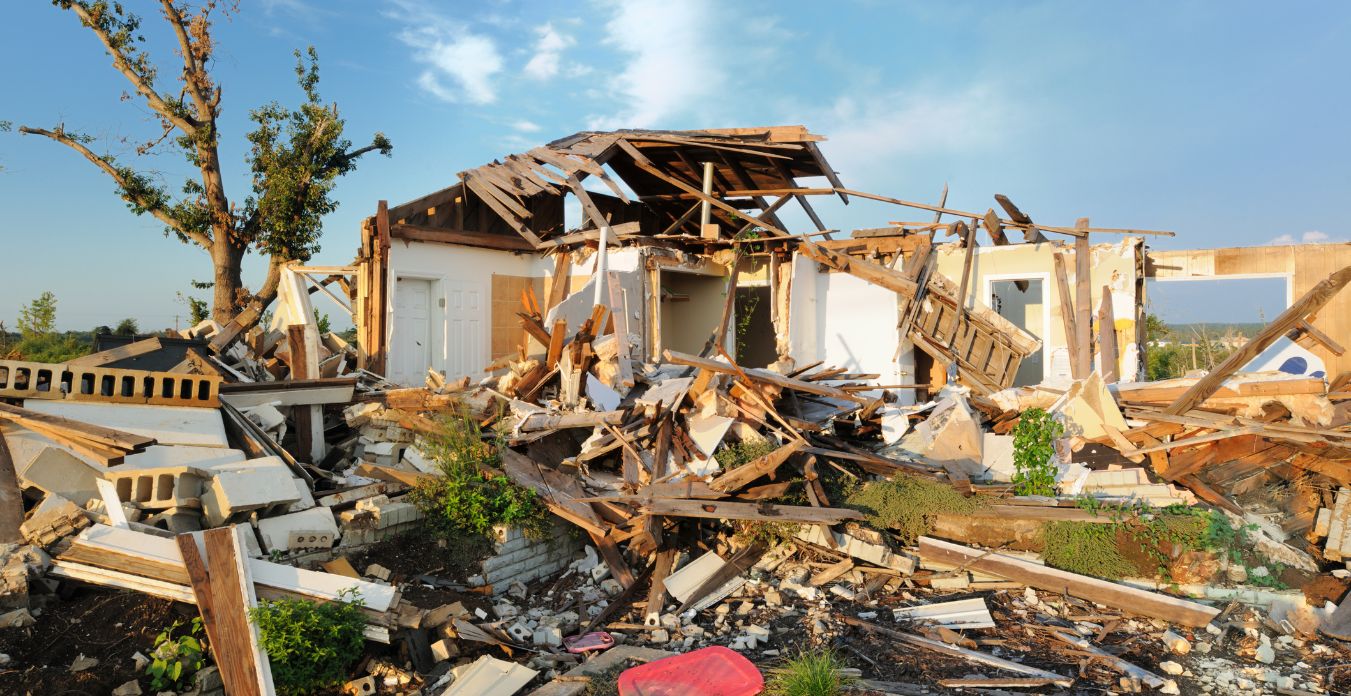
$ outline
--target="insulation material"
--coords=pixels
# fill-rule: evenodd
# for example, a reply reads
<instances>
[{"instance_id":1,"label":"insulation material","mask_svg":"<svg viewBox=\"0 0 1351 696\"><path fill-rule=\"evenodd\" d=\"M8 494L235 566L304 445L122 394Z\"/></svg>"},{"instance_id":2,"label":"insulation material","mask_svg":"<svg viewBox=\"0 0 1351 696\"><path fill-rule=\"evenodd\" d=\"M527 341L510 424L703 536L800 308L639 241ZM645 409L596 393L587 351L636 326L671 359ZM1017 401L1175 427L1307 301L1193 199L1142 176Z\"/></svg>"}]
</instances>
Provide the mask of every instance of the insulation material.
<instances>
[{"instance_id":1,"label":"insulation material","mask_svg":"<svg viewBox=\"0 0 1351 696\"><path fill-rule=\"evenodd\" d=\"M952 472L958 472L977 477L985 475L982 460L983 432L972 413L964 397L958 394L951 394L937 404L930 416L901 441L901 448Z\"/></svg>"},{"instance_id":2,"label":"insulation material","mask_svg":"<svg viewBox=\"0 0 1351 696\"><path fill-rule=\"evenodd\" d=\"M1104 425L1124 432L1128 427L1112 395L1107 389L1098 373L1094 371L1088 378L1074 383L1051 410L1064 418L1067 435L1094 440L1108 436Z\"/></svg>"}]
</instances>

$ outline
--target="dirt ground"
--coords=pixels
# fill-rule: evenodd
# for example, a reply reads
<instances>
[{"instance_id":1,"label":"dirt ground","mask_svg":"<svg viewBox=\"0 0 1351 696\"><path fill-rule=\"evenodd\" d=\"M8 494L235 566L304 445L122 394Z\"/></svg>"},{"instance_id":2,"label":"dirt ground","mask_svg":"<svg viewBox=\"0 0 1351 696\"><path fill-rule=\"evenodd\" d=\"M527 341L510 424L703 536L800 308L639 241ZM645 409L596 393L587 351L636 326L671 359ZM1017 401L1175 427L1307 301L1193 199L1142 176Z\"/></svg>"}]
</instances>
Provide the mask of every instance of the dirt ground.
<instances>
[{"instance_id":1,"label":"dirt ground","mask_svg":"<svg viewBox=\"0 0 1351 696\"><path fill-rule=\"evenodd\" d=\"M11 662L0 670L0 694L7 696L104 696L123 683L138 677L132 657L137 652L148 654L158 633L179 618L191 618L192 607L135 593L80 587L66 600L54 599L32 627L0 629L0 652L10 656ZM72 674L68 669L79 654L98 659L99 663L92 669Z\"/></svg>"}]
</instances>

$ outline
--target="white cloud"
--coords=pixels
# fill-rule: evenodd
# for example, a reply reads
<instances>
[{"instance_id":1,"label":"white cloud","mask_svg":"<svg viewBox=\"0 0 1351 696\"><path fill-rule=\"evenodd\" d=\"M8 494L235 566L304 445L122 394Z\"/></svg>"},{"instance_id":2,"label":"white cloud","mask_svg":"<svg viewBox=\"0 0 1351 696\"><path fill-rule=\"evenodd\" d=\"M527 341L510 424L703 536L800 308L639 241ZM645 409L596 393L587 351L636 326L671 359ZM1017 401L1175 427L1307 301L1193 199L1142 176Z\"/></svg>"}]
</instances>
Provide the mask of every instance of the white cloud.
<instances>
[{"instance_id":1,"label":"white cloud","mask_svg":"<svg viewBox=\"0 0 1351 696\"><path fill-rule=\"evenodd\" d=\"M531 121L522 119L514 122L510 125L516 130L525 133L533 133L541 130L541 126Z\"/></svg>"},{"instance_id":2,"label":"white cloud","mask_svg":"<svg viewBox=\"0 0 1351 696\"><path fill-rule=\"evenodd\" d=\"M619 112L592 118L591 127L601 129L623 127L640 128L670 126L670 119L683 113L697 112L723 90L726 78L719 59L716 40L726 37L707 28L726 25L727 17L717 16L710 0L675 2L668 0L607 0L602 6L614 15L606 25L605 42L627 56L627 63L612 82L612 94L624 106Z\"/></svg>"},{"instance_id":3,"label":"white cloud","mask_svg":"<svg viewBox=\"0 0 1351 696\"><path fill-rule=\"evenodd\" d=\"M894 178L896 157L936 154L953 155L983 150L996 144L1017 125L1018 115L1010 105L1012 100L1002 98L992 87L976 85L962 90L945 89L940 93L917 88L880 92L868 97L840 96L825 112L807 116L802 122L811 124L814 131L829 134L827 154L833 167L854 181L867 180L872 175Z\"/></svg>"},{"instance_id":4,"label":"white cloud","mask_svg":"<svg viewBox=\"0 0 1351 696\"><path fill-rule=\"evenodd\" d=\"M1317 244L1339 243L1345 240L1335 239L1328 234L1318 230L1304 231L1297 237L1289 233L1283 234L1271 240L1268 244L1273 245Z\"/></svg>"},{"instance_id":5,"label":"white cloud","mask_svg":"<svg viewBox=\"0 0 1351 696\"><path fill-rule=\"evenodd\" d=\"M535 29L538 39L535 45L533 55L523 70L527 77L537 80L546 80L554 77L559 74L563 51L574 44L575 40L571 36L558 32L550 22Z\"/></svg>"},{"instance_id":6,"label":"white cloud","mask_svg":"<svg viewBox=\"0 0 1351 696\"><path fill-rule=\"evenodd\" d=\"M466 25L451 20L411 0L394 0L392 16L408 27L399 33L399 39L413 50L413 59L428 66L417 78L417 85L434 97L445 101L489 104L496 100L495 77L503 68L503 59L492 37L475 33Z\"/></svg>"}]
</instances>

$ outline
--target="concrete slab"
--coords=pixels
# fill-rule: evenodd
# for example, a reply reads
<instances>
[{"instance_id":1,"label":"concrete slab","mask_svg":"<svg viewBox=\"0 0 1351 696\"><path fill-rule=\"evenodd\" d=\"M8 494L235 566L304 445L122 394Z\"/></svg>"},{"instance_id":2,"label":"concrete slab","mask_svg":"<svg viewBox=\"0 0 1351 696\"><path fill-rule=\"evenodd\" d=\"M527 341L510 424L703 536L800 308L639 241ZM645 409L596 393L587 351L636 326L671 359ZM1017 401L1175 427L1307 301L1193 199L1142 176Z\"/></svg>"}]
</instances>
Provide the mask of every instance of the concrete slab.
<instances>
[{"instance_id":1,"label":"concrete slab","mask_svg":"<svg viewBox=\"0 0 1351 696\"><path fill-rule=\"evenodd\" d=\"M28 399L24 401L23 407L38 412L62 417L154 438L162 445L185 445L226 448L228 443L221 414L217 409L192 407L116 404L55 400Z\"/></svg>"},{"instance_id":2,"label":"concrete slab","mask_svg":"<svg viewBox=\"0 0 1351 696\"><path fill-rule=\"evenodd\" d=\"M56 447L45 447L23 469L17 472L21 483L39 488L45 492L60 495L82 507L91 499L100 497L96 482L102 473L98 469L62 448Z\"/></svg>"},{"instance_id":3,"label":"concrete slab","mask_svg":"<svg viewBox=\"0 0 1351 696\"><path fill-rule=\"evenodd\" d=\"M113 472L126 468L176 466L189 466L201 469L210 470L231 464L243 463L248 457L242 450L212 447L178 446L161 444L148 447L144 452L128 455L122 464L110 468Z\"/></svg>"}]
</instances>

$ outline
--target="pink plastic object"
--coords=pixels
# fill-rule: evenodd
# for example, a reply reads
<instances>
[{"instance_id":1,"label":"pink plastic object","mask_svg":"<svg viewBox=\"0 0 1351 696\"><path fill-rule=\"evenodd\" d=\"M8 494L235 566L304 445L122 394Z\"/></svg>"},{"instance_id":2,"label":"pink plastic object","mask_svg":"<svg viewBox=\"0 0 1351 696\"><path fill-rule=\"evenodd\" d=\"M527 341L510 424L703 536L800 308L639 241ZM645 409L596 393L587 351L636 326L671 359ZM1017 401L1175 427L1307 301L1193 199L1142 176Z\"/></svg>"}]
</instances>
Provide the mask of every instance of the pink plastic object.
<instances>
[{"instance_id":1,"label":"pink plastic object","mask_svg":"<svg viewBox=\"0 0 1351 696\"><path fill-rule=\"evenodd\" d=\"M570 653L578 654L608 649L614 645L614 639L609 633L602 632L592 632L580 635L564 637L563 641L565 649Z\"/></svg>"},{"instance_id":2,"label":"pink plastic object","mask_svg":"<svg viewBox=\"0 0 1351 696\"><path fill-rule=\"evenodd\" d=\"M747 659L734 651L722 646L714 646L666 658L631 668L619 674L618 687L620 696L754 696L762 691L764 682L759 670Z\"/></svg>"}]
</instances>

